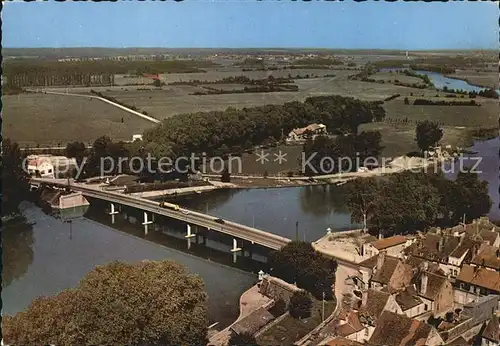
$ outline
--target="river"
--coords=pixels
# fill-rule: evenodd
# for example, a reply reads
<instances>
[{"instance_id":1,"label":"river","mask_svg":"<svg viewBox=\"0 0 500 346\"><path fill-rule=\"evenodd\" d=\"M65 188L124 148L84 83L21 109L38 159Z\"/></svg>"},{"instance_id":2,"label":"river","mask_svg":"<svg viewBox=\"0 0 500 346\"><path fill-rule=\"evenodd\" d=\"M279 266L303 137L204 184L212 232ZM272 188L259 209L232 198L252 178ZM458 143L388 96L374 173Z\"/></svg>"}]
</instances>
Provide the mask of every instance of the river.
<instances>
[{"instance_id":1,"label":"river","mask_svg":"<svg viewBox=\"0 0 500 346\"><path fill-rule=\"evenodd\" d=\"M53 295L64 289L74 287L85 274L95 266L115 260L135 262L145 259L155 260L170 259L183 264L192 272L198 274L205 282L209 298L209 317L211 322L219 322L221 327L227 326L237 317L239 296L255 282L257 269L265 267L265 253L256 250L252 260L240 257L235 265L230 254L231 239L216 234L207 243L208 247L199 244L187 249L184 237L185 226L163 220L157 220L161 231L151 231L145 237L140 222L141 213L133 210L124 210L114 223L99 204L94 203L83 218L77 219L70 225L46 214L30 203L23 203L22 210L28 222L34 224L11 230L4 228L2 234L4 243L3 282L2 296L4 313L13 314L25 309L33 299L41 295ZM290 238L296 238L296 222L298 221L298 238L313 241L324 235L329 226L332 231L360 227L351 223L349 214L345 206L345 194L342 187L328 186L309 186L309 187L215 191L206 195L184 198L178 202L188 207L259 228ZM480 177L488 181L493 205L489 214L491 219L500 219L499 204L499 181L498 177L500 138L476 143L470 150L475 151L482 157Z\"/></svg>"},{"instance_id":2,"label":"river","mask_svg":"<svg viewBox=\"0 0 500 346\"><path fill-rule=\"evenodd\" d=\"M488 90L488 88L474 85L470 84L466 81L459 79L447 77L443 76L441 73L421 70L417 70L413 72L423 75L427 75L433 84L436 89L443 90L445 86L448 89L461 90L467 92L478 92ZM401 71L408 70L408 68L380 68L379 71L384 72L397 72ZM500 96L500 89L496 89L496 91Z\"/></svg>"},{"instance_id":3,"label":"river","mask_svg":"<svg viewBox=\"0 0 500 346\"><path fill-rule=\"evenodd\" d=\"M462 90L466 92L473 92L471 91L478 92L483 91L488 89L488 88L472 85L467 82L463 80L447 77L446 77L441 74L436 72L424 71L414 71L419 74L427 75L431 81L436 89L443 90L445 86L447 89ZM500 94L500 90L496 89L496 93Z\"/></svg>"}]
</instances>

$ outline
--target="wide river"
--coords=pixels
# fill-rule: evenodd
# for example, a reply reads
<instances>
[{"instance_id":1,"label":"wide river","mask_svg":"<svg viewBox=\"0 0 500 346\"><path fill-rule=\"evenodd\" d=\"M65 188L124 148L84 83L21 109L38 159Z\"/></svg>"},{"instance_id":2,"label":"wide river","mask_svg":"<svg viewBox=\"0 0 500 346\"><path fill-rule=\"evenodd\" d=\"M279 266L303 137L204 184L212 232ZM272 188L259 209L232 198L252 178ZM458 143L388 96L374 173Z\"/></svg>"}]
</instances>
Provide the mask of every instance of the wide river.
<instances>
[{"instance_id":1,"label":"wide river","mask_svg":"<svg viewBox=\"0 0 500 346\"><path fill-rule=\"evenodd\" d=\"M228 325L237 317L239 296L256 281L258 268L265 268L265 251L255 250L253 260L241 258L234 264L229 251L231 240L216 236L207 242L208 247L196 244L188 248L181 225L163 220L157 220L162 226L144 237L142 227L137 221L141 214L128 209L118 216L114 224L99 204L94 204L82 218L76 219L70 224L46 214L30 203L23 203L22 209L27 221L34 224L9 229L5 228L2 233L4 249L2 298L4 314L13 314L25 309L33 299L41 295L53 295L64 289L76 286L81 278L95 266L115 260L135 262L145 259L155 260L170 259L185 265L190 272L198 274L204 280L209 297L209 315L211 322L219 322L221 327ZM185 199L179 202L188 207L249 225L290 238L297 237L312 241L324 235L328 227L337 230L359 227L350 223L350 216L345 207L345 195L340 187L319 187L310 187L219 191L214 193ZM481 177L488 181L493 204L489 217L500 220L499 203L499 180L498 176L500 139L478 142L471 150L477 151L482 160L480 165ZM296 228L298 221L298 235Z\"/></svg>"}]
</instances>

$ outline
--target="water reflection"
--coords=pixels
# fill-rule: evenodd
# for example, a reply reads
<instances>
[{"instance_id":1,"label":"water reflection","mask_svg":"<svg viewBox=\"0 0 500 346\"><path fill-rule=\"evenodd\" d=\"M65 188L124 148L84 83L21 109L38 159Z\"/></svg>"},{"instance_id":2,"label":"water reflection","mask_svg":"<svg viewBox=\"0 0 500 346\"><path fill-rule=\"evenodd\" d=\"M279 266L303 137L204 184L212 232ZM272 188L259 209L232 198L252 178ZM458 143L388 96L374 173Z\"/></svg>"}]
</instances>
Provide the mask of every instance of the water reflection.
<instances>
[{"instance_id":1,"label":"water reflection","mask_svg":"<svg viewBox=\"0 0 500 346\"><path fill-rule=\"evenodd\" d=\"M328 226L334 230L341 230L358 227L358 225L351 223L350 215L345 205L346 194L344 188L332 186L312 186L280 188L234 190L217 190L217 196L213 201L211 193L193 196L177 202L188 208L204 212L208 204L210 214L250 226L255 225L256 228L292 239L296 237L296 223L299 223L298 235L299 239L313 241L324 235ZM219 197L225 194L224 198Z\"/></svg>"},{"instance_id":2,"label":"water reflection","mask_svg":"<svg viewBox=\"0 0 500 346\"><path fill-rule=\"evenodd\" d=\"M25 217L20 217L12 224L2 227L2 248L3 258L2 281L2 287L7 287L15 280L17 280L23 276L27 271L29 266L32 264L34 256L32 246L34 241L33 232L33 224L29 222Z\"/></svg>"},{"instance_id":3,"label":"water reflection","mask_svg":"<svg viewBox=\"0 0 500 346\"><path fill-rule=\"evenodd\" d=\"M321 217L328 216L335 213L348 213L349 211L347 207L347 196L345 188L334 185L323 185L319 186L307 186L300 190L300 200L302 211L313 215Z\"/></svg>"},{"instance_id":4,"label":"water reflection","mask_svg":"<svg viewBox=\"0 0 500 346\"><path fill-rule=\"evenodd\" d=\"M142 239L141 230L142 225L129 225L131 232L117 231L86 217L93 213L91 206L84 218L72 219L72 224L66 224L52 215L48 215L32 204L28 203L23 212L32 228L23 226L20 232L12 234L3 231L4 242L4 287L2 291L3 313L11 315L23 310L37 297L44 295L54 295L65 289L77 286L82 277L95 266L102 265L115 260L133 263L146 259L153 260L169 259L185 265L189 271L198 275L203 279L208 295L208 307L210 323L218 322L221 327L227 326L238 316L239 310L238 302L241 294L255 282L256 275L219 264L212 260L207 260L154 243L156 237L160 237L159 232L150 232L151 238ZM109 217L101 208L99 217ZM228 252L224 252L225 258L231 260L232 255ZM138 236L130 236L132 232L138 232ZM178 239L185 245L186 239ZM72 237L69 231L72 226Z\"/></svg>"}]
</instances>

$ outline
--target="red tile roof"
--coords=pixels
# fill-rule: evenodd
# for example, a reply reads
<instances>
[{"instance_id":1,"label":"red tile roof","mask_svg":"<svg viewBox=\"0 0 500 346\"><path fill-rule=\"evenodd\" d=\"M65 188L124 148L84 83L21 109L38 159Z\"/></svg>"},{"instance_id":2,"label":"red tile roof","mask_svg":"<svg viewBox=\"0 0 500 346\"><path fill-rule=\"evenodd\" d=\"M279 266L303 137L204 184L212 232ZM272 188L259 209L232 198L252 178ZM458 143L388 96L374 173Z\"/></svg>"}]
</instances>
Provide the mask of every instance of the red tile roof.
<instances>
[{"instance_id":1,"label":"red tile roof","mask_svg":"<svg viewBox=\"0 0 500 346\"><path fill-rule=\"evenodd\" d=\"M406 315L401 315L388 311L384 311L378 321L375 329L368 343L369 345L380 346L384 346L388 345L395 346L424 346L429 336L432 331L432 327L424 322L415 320L407 317Z\"/></svg>"},{"instance_id":2,"label":"red tile roof","mask_svg":"<svg viewBox=\"0 0 500 346\"><path fill-rule=\"evenodd\" d=\"M475 267L468 265L464 265L461 270L457 280L477 286L489 289L500 293L500 272L485 268L481 267Z\"/></svg>"},{"instance_id":3,"label":"red tile roof","mask_svg":"<svg viewBox=\"0 0 500 346\"><path fill-rule=\"evenodd\" d=\"M481 266L484 266L495 269L500 269L500 248L489 245L485 245L481 251L472 259L471 263Z\"/></svg>"},{"instance_id":4,"label":"red tile roof","mask_svg":"<svg viewBox=\"0 0 500 346\"><path fill-rule=\"evenodd\" d=\"M481 336L486 339L497 343L500 344L500 320L498 316L494 315L491 319L486 326L486 327Z\"/></svg>"},{"instance_id":5,"label":"red tile roof","mask_svg":"<svg viewBox=\"0 0 500 346\"><path fill-rule=\"evenodd\" d=\"M405 236L398 235L387 238L381 239L380 239L371 243L371 245L375 247L376 249L381 250L391 247L399 245L405 243L407 239Z\"/></svg>"}]
</instances>

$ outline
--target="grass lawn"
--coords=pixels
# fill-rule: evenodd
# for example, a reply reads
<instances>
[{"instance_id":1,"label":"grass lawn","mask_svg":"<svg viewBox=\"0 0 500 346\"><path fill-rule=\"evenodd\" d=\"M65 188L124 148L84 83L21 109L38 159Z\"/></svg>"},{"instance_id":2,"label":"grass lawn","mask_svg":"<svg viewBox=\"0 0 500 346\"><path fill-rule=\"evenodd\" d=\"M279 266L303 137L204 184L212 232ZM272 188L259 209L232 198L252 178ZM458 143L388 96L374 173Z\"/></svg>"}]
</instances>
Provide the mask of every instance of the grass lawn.
<instances>
[{"instance_id":1,"label":"grass lawn","mask_svg":"<svg viewBox=\"0 0 500 346\"><path fill-rule=\"evenodd\" d=\"M300 320L294 318L289 315L257 338L258 344L263 346L265 345L274 346L278 345L289 346L303 337L322 322L322 302L319 300L313 299L312 315L308 318ZM325 319L334 311L335 305L335 301L325 301Z\"/></svg>"}]
</instances>

